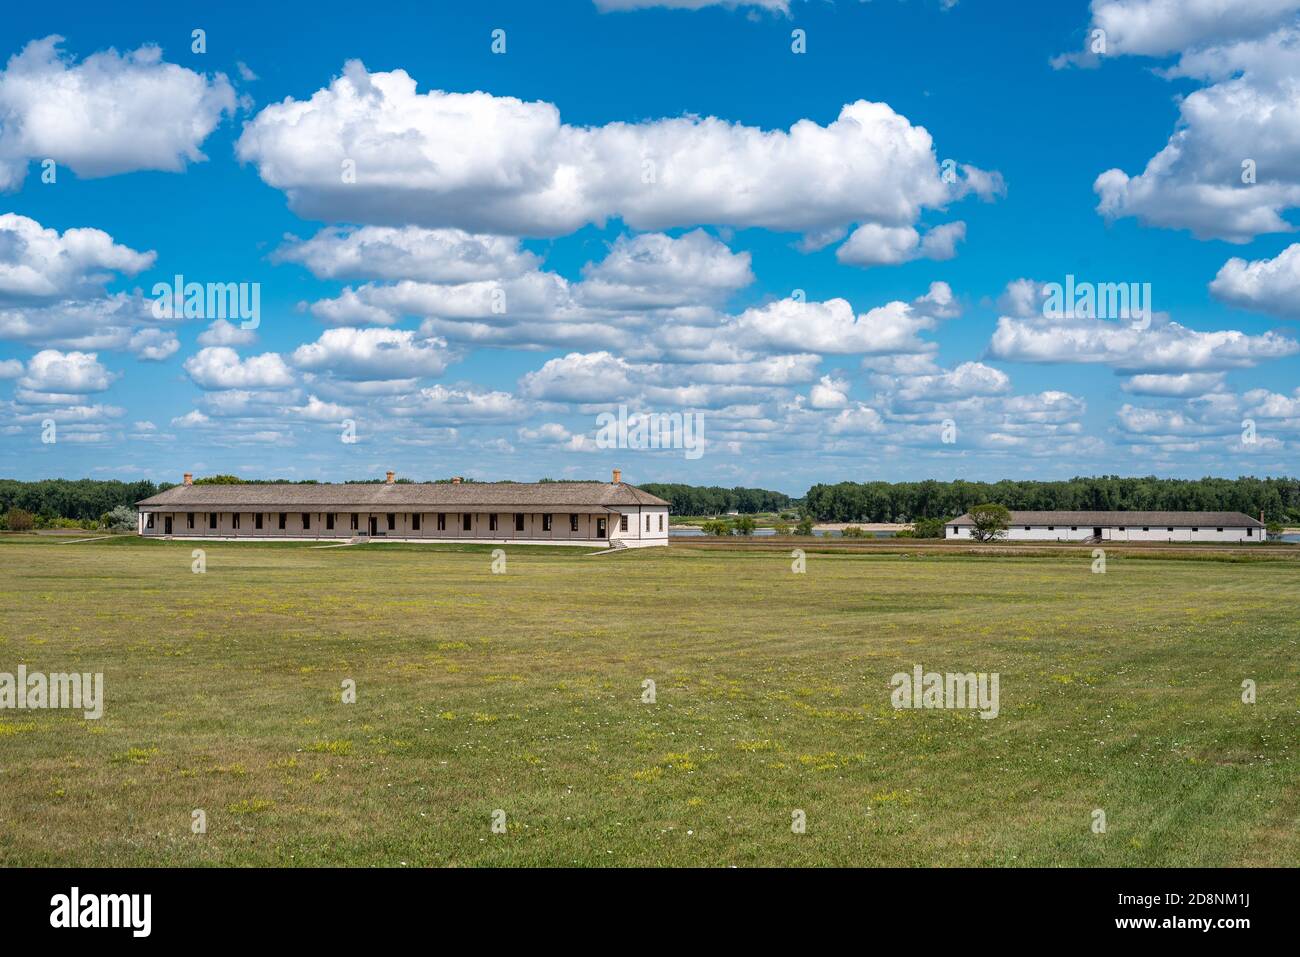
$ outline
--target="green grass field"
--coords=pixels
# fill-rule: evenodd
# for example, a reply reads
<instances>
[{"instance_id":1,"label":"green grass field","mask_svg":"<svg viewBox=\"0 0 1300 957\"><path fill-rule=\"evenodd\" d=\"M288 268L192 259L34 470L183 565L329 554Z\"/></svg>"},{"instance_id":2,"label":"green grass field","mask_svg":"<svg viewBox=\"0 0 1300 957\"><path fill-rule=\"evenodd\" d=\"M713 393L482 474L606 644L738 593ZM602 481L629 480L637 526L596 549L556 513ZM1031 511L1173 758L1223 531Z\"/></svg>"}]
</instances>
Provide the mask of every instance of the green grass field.
<instances>
[{"instance_id":1,"label":"green grass field","mask_svg":"<svg viewBox=\"0 0 1300 957\"><path fill-rule=\"evenodd\" d=\"M1106 575L1090 573L1091 557L809 554L806 575L793 575L788 554L671 548L592 557L574 549L509 549L506 574L492 574L489 547L206 544L207 573L191 572L191 543L121 540L76 544L0 539L0 671L103 671L107 693L104 718L88 722L80 713L0 710L0 865L927 865L1300 865L1300 563L1111 558ZM1001 716L983 721L973 712L892 710L889 677L918 664L935 671L1001 673ZM1243 678L1258 682L1258 703L1241 702ZM207 834L191 833L192 810L206 811ZM356 680L357 703L341 703L343 680ZM656 704L641 703L644 680L657 682ZM1106 812L1106 833L1092 833L1093 809ZM806 833L792 832L792 811L806 812ZM506 833L491 831L494 810L506 812Z\"/></svg>"}]
</instances>

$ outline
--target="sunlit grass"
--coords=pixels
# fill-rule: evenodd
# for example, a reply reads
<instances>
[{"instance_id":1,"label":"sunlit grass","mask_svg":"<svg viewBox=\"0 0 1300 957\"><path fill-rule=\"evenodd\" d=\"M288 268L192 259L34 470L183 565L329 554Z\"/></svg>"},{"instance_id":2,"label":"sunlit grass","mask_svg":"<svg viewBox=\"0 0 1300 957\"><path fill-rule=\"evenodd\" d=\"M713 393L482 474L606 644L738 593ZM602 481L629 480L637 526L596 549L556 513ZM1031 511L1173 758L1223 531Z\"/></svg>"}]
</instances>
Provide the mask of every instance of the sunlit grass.
<instances>
[{"instance_id":1,"label":"sunlit grass","mask_svg":"<svg viewBox=\"0 0 1300 957\"><path fill-rule=\"evenodd\" d=\"M809 554L806 575L792 574L788 553L661 549L589 557L578 550L509 548L507 574L491 574L491 547L244 545L206 543L207 573L191 573L191 543L109 541L71 545L7 542L0 546L0 671L104 671L105 717L89 722L78 712L0 711L0 864L575 865L1294 865L1300 862L1300 627L1294 614L1300 564L1110 559L1106 575L1091 574L1092 556L1027 558ZM1001 715L987 722L973 712L893 711L888 680L918 663L927 670L1000 672ZM1242 680L1258 683L1258 703L1241 702ZM192 810L206 812L207 834L191 833ZM1091 833L1092 810L1105 810L1107 833ZM344 680L356 681L356 704L341 702ZM506 812L506 834L490 829L496 809ZM806 813L806 832L791 831L795 810ZM655 704L642 703L646 679L653 680Z\"/></svg>"}]
</instances>

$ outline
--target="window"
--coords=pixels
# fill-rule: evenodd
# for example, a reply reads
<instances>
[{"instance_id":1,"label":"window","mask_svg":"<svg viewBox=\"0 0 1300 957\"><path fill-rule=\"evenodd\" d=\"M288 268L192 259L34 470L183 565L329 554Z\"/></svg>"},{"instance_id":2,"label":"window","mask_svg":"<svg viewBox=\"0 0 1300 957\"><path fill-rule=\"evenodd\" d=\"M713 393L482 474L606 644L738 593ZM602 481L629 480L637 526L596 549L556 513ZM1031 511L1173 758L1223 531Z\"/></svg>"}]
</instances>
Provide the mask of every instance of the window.
<instances>
[{"instance_id":1,"label":"window","mask_svg":"<svg viewBox=\"0 0 1300 957\"><path fill-rule=\"evenodd\" d=\"M1175 528L1171 527L1167 527L1167 531L1169 532L1173 532Z\"/></svg>"},{"instance_id":2,"label":"window","mask_svg":"<svg viewBox=\"0 0 1300 957\"><path fill-rule=\"evenodd\" d=\"M386 518L387 530L391 531L395 529L395 513L387 513Z\"/></svg>"},{"instance_id":3,"label":"window","mask_svg":"<svg viewBox=\"0 0 1300 957\"><path fill-rule=\"evenodd\" d=\"M570 524L570 532L578 532L579 528L579 516L576 514L569 514Z\"/></svg>"},{"instance_id":4,"label":"window","mask_svg":"<svg viewBox=\"0 0 1300 957\"><path fill-rule=\"evenodd\" d=\"M1119 526L1118 529L1120 531L1125 531L1127 527L1123 526Z\"/></svg>"},{"instance_id":5,"label":"window","mask_svg":"<svg viewBox=\"0 0 1300 957\"><path fill-rule=\"evenodd\" d=\"M462 526L464 531L468 532L472 530L472 515L467 513L462 515Z\"/></svg>"},{"instance_id":6,"label":"window","mask_svg":"<svg viewBox=\"0 0 1300 957\"><path fill-rule=\"evenodd\" d=\"M287 513L278 513L278 526L279 530L285 530L286 528Z\"/></svg>"},{"instance_id":7,"label":"window","mask_svg":"<svg viewBox=\"0 0 1300 957\"><path fill-rule=\"evenodd\" d=\"M187 529L194 529L194 513L186 513Z\"/></svg>"},{"instance_id":8,"label":"window","mask_svg":"<svg viewBox=\"0 0 1300 957\"><path fill-rule=\"evenodd\" d=\"M548 513L542 515L542 530L549 533L552 529L552 515Z\"/></svg>"},{"instance_id":9,"label":"window","mask_svg":"<svg viewBox=\"0 0 1300 957\"><path fill-rule=\"evenodd\" d=\"M619 529L624 532L628 531L628 516L624 514L620 516L620 522Z\"/></svg>"},{"instance_id":10,"label":"window","mask_svg":"<svg viewBox=\"0 0 1300 957\"><path fill-rule=\"evenodd\" d=\"M1247 527L1246 533L1248 537L1252 537L1253 535L1253 527Z\"/></svg>"},{"instance_id":11,"label":"window","mask_svg":"<svg viewBox=\"0 0 1300 957\"><path fill-rule=\"evenodd\" d=\"M664 531L664 514L660 512L659 516L658 529L660 532Z\"/></svg>"},{"instance_id":12,"label":"window","mask_svg":"<svg viewBox=\"0 0 1300 957\"><path fill-rule=\"evenodd\" d=\"M645 517L645 531L648 532L651 530L651 519L649 513Z\"/></svg>"},{"instance_id":13,"label":"window","mask_svg":"<svg viewBox=\"0 0 1300 957\"><path fill-rule=\"evenodd\" d=\"M255 529L258 530L262 530L264 523L264 517L263 513L257 513L254 515Z\"/></svg>"},{"instance_id":14,"label":"window","mask_svg":"<svg viewBox=\"0 0 1300 957\"><path fill-rule=\"evenodd\" d=\"M1142 530L1145 531L1143 532L1149 531L1149 526L1143 526Z\"/></svg>"},{"instance_id":15,"label":"window","mask_svg":"<svg viewBox=\"0 0 1300 957\"><path fill-rule=\"evenodd\" d=\"M232 529L240 529L240 513L232 513Z\"/></svg>"},{"instance_id":16,"label":"window","mask_svg":"<svg viewBox=\"0 0 1300 957\"><path fill-rule=\"evenodd\" d=\"M498 517L496 513L491 513L489 516L489 531L497 531Z\"/></svg>"},{"instance_id":17,"label":"window","mask_svg":"<svg viewBox=\"0 0 1300 957\"><path fill-rule=\"evenodd\" d=\"M421 530L421 513L412 513L412 530L417 531Z\"/></svg>"},{"instance_id":18,"label":"window","mask_svg":"<svg viewBox=\"0 0 1300 957\"><path fill-rule=\"evenodd\" d=\"M1074 531L1078 530L1077 529L1077 526L1071 526L1071 530Z\"/></svg>"},{"instance_id":19,"label":"window","mask_svg":"<svg viewBox=\"0 0 1300 957\"><path fill-rule=\"evenodd\" d=\"M358 530L359 526L359 515L353 512L350 516L350 530Z\"/></svg>"},{"instance_id":20,"label":"window","mask_svg":"<svg viewBox=\"0 0 1300 957\"><path fill-rule=\"evenodd\" d=\"M1050 531L1054 530L1054 526L1049 525L1046 529Z\"/></svg>"},{"instance_id":21,"label":"window","mask_svg":"<svg viewBox=\"0 0 1300 957\"><path fill-rule=\"evenodd\" d=\"M1198 532L1200 528L1196 527L1191 528L1192 532Z\"/></svg>"},{"instance_id":22,"label":"window","mask_svg":"<svg viewBox=\"0 0 1300 957\"><path fill-rule=\"evenodd\" d=\"M1031 526L1025 526L1024 529L1026 531L1031 531Z\"/></svg>"},{"instance_id":23,"label":"window","mask_svg":"<svg viewBox=\"0 0 1300 957\"><path fill-rule=\"evenodd\" d=\"M1217 527L1216 530L1217 532L1221 533L1225 530L1224 529L1223 527Z\"/></svg>"},{"instance_id":24,"label":"window","mask_svg":"<svg viewBox=\"0 0 1300 957\"><path fill-rule=\"evenodd\" d=\"M208 517L209 519L209 523L208 525L209 529L216 529L217 525L217 513L209 513Z\"/></svg>"},{"instance_id":25,"label":"window","mask_svg":"<svg viewBox=\"0 0 1300 957\"><path fill-rule=\"evenodd\" d=\"M335 513L326 513L326 530L333 530L335 526Z\"/></svg>"},{"instance_id":26,"label":"window","mask_svg":"<svg viewBox=\"0 0 1300 957\"><path fill-rule=\"evenodd\" d=\"M525 529L525 515L522 513L515 513L515 532L523 532Z\"/></svg>"},{"instance_id":27,"label":"window","mask_svg":"<svg viewBox=\"0 0 1300 957\"><path fill-rule=\"evenodd\" d=\"M303 530L309 530L311 526L311 518L310 513L301 513L302 524Z\"/></svg>"},{"instance_id":28,"label":"window","mask_svg":"<svg viewBox=\"0 0 1300 957\"><path fill-rule=\"evenodd\" d=\"M146 528L154 528L154 513L147 513Z\"/></svg>"},{"instance_id":29,"label":"window","mask_svg":"<svg viewBox=\"0 0 1300 957\"><path fill-rule=\"evenodd\" d=\"M446 527L446 513L437 513L437 531L445 531Z\"/></svg>"}]
</instances>

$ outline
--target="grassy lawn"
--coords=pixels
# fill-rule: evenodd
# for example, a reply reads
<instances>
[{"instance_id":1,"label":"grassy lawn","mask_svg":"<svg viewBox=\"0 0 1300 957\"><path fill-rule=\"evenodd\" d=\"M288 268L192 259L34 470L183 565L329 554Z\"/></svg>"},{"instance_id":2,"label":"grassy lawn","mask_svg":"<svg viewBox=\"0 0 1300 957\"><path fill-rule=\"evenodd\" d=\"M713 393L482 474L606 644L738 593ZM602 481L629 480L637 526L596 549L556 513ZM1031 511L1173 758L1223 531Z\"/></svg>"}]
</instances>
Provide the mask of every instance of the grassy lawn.
<instances>
[{"instance_id":1,"label":"grassy lawn","mask_svg":"<svg viewBox=\"0 0 1300 957\"><path fill-rule=\"evenodd\" d=\"M0 865L1300 865L1300 563L1110 559L1106 575L1090 573L1091 557L809 554L807 574L794 575L786 553L657 549L591 557L576 549L509 548L506 574L492 574L490 547L206 544L207 573L191 573L191 544L120 539L74 544L8 538L0 543L0 671L103 671L105 717L89 722L78 712L0 711ZM993 721L957 711L893 711L889 677L918 663L927 670L1000 672L1001 715ZM191 810L206 811L208 833L191 834ZM1241 682L1257 681L1258 703L1242 704ZM356 681L357 703L340 702L343 680ZM643 680L656 681L657 703L641 703ZM1091 832L1093 809L1105 810L1107 833ZM507 833L491 832L493 810L505 810ZM806 812L807 833L791 832L793 810Z\"/></svg>"}]
</instances>

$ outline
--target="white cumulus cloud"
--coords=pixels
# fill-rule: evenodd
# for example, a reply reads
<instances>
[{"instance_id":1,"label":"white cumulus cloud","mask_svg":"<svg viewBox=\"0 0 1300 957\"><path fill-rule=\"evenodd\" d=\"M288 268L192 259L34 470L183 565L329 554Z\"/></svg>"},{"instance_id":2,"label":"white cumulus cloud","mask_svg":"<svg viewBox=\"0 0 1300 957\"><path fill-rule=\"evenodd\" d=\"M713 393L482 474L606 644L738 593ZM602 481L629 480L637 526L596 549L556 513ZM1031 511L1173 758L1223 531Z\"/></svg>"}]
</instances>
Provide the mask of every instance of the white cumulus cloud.
<instances>
[{"instance_id":1,"label":"white cumulus cloud","mask_svg":"<svg viewBox=\"0 0 1300 957\"><path fill-rule=\"evenodd\" d=\"M99 362L96 354L73 351L69 352L47 349L37 353L28 360L25 373L16 383L23 389L45 393L70 393L81 394L107 390L117 376L109 371Z\"/></svg>"},{"instance_id":2,"label":"white cumulus cloud","mask_svg":"<svg viewBox=\"0 0 1300 957\"><path fill-rule=\"evenodd\" d=\"M112 49L91 55L80 62L59 52L60 36L50 36L31 42L10 59L0 75L0 190L17 188L24 181L29 161L49 158L85 177L99 177L141 170L182 171L187 164L205 159L199 147L225 114L233 114L236 104L234 90L222 73L211 78L178 65L164 62L157 47L145 46L123 55Z\"/></svg>"},{"instance_id":3,"label":"white cumulus cloud","mask_svg":"<svg viewBox=\"0 0 1300 957\"><path fill-rule=\"evenodd\" d=\"M842 263L861 266L894 265L919 259L948 260L956 256L956 243L965 239L965 223L958 221L933 227L923 236L912 226L889 227L871 223L858 227L836 251L836 258Z\"/></svg>"},{"instance_id":4,"label":"white cumulus cloud","mask_svg":"<svg viewBox=\"0 0 1300 957\"><path fill-rule=\"evenodd\" d=\"M454 358L443 340L430 338L421 339L413 331L378 328L363 329L343 327L326 330L316 342L300 345L291 355L292 364L302 370L330 373L343 379L370 380L388 380L440 375Z\"/></svg>"},{"instance_id":5,"label":"white cumulus cloud","mask_svg":"<svg viewBox=\"0 0 1300 957\"><path fill-rule=\"evenodd\" d=\"M399 228L375 226L356 228L326 228L307 240L292 239L275 253L273 260L301 263L318 278L407 279L436 283L456 283L512 277L537 269L540 258L521 248L519 238L469 233L455 228L428 229L412 226Z\"/></svg>"},{"instance_id":6,"label":"white cumulus cloud","mask_svg":"<svg viewBox=\"0 0 1300 957\"><path fill-rule=\"evenodd\" d=\"M95 228L69 228L61 234L55 229L46 228L33 219L13 213L0 214L0 299L46 299L98 294L115 271L132 276L153 265L156 256L154 252L139 252L115 242L109 234Z\"/></svg>"},{"instance_id":7,"label":"white cumulus cloud","mask_svg":"<svg viewBox=\"0 0 1300 957\"><path fill-rule=\"evenodd\" d=\"M1272 331L1253 336L1233 329L1203 332L1184 327L1157 314L1146 329L1141 324L1093 319L1038 318L1027 319L1004 316L999 319L990 344L990 354L995 358L1022 362L1104 364L1120 370L1139 372L1210 371L1253 366L1261 361L1286 357L1300 352L1300 342Z\"/></svg>"},{"instance_id":8,"label":"white cumulus cloud","mask_svg":"<svg viewBox=\"0 0 1300 957\"><path fill-rule=\"evenodd\" d=\"M1216 298L1230 305L1288 319L1300 318L1300 242L1289 246L1273 258L1248 261L1235 256L1227 261L1210 284L1209 289Z\"/></svg>"},{"instance_id":9,"label":"white cumulus cloud","mask_svg":"<svg viewBox=\"0 0 1300 957\"><path fill-rule=\"evenodd\" d=\"M372 73L354 59L332 83L306 100L288 99L266 107L246 125L236 147L240 160L254 163L265 182L286 192L292 209L307 217L336 221L445 227L513 235L559 236L617 216L638 230L708 223L804 232L873 221L894 226L915 223L922 209L940 207L972 191L989 197L1000 189L1000 179L968 166L953 184L942 180L931 136L885 104L859 101L845 105L836 119L824 126L805 118L786 130L764 130L712 117L691 116L589 127L565 125L555 104L482 93L417 92L415 79L402 70ZM355 168L355 182L344 182L347 163Z\"/></svg>"},{"instance_id":10,"label":"white cumulus cloud","mask_svg":"<svg viewBox=\"0 0 1300 957\"><path fill-rule=\"evenodd\" d=\"M205 389L257 389L278 388L294 384L292 373L278 353L267 353L242 359L232 348L220 346L204 347L184 362L183 367L193 382Z\"/></svg>"}]
</instances>

